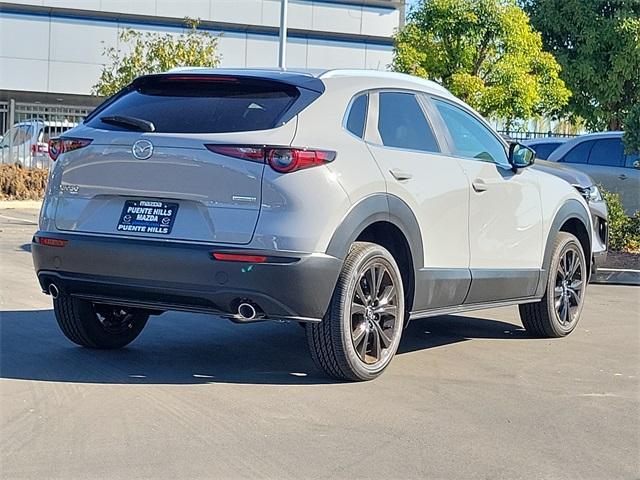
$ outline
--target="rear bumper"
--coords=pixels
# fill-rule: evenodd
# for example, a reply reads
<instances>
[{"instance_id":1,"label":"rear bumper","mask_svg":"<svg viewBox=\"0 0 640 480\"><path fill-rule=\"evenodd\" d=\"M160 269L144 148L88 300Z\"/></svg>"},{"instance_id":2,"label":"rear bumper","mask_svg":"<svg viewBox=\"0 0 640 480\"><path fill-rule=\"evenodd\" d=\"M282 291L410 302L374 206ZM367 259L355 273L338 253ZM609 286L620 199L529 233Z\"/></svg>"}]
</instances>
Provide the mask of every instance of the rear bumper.
<instances>
[{"instance_id":1,"label":"rear bumper","mask_svg":"<svg viewBox=\"0 0 640 480\"><path fill-rule=\"evenodd\" d=\"M61 293L101 302L133 306L157 311L172 310L205 312L231 316L235 314L240 301L252 301L263 310L267 318L320 321L327 309L343 262L335 257L320 254L304 255L279 252L250 251L217 247L207 245L108 238L91 236L39 233L35 235L67 240L65 247L54 247L32 242L32 257L41 287L46 292L50 283L55 283ZM213 250L217 251L250 253L269 256L268 262L255 264L213 260L211 254Z\"/></svg>"}]
</instances>

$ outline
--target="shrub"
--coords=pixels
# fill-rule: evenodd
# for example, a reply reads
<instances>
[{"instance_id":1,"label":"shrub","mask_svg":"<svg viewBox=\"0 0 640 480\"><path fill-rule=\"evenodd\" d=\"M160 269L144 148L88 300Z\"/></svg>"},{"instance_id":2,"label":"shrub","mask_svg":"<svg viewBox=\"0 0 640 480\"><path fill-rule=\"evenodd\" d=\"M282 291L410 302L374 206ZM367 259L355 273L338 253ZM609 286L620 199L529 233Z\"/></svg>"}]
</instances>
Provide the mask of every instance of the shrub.
<instances>
[{"instance_id":1,"label":"shrub","mask_svg":"<svg viewBox=\"0 0 640 480\"><path fill-rule=\"evenodd\" d=\"M17 165L2 164L0 167L0 199L23 200L35 200L43 198L48 178L48 170L35 168L27 168Z\"/></svg>"},{"instance_id":2,"label":"shrub","mask_svg":"<svg viewBox=\"0 0 640 480\"><path fill-rule=\"evenodd\" d=\"M629 217L625 212L619 194L606 191L601 187L599 187L601 191L608 208L609 242L609 248L614 251L620 251L634 253L640 253L640 211L636 212L633 216Z\"/></svg>"}]
</instances>

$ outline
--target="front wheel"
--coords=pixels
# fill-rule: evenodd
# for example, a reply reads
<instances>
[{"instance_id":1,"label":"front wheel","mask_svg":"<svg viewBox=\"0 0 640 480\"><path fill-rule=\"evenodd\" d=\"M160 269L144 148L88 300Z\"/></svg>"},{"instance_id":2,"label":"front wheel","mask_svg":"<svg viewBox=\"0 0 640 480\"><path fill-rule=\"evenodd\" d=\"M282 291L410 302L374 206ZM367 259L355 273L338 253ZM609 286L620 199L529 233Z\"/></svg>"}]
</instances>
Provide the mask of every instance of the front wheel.
<instances>
[{"instance_id":1,"label":"front wheel","mask_svg":"<svg viewBox=\"0 0 640 480\"><path fill-rule=\"evenodd\" d=\"M54 300L54 311L59 327L67 338L73 342L83 347L103 349L116 349L126 346L138 336L146 324L148 319L147 314L117 306L95 304L89 301L65 295L61 295Z\"/></svg>"},{"instance_id":2,"label":"front wheel","mask_svg":"<svg viewBox=\"0 0 640 480\"><path fill-rule=\"evenodd\" d=\"M545 294L539 302L519 305L519 309L521 320L526 330L533 335L541 337L559 337L566 336L574 330L579 320L583 307L585 291L588 279L588 275L584 251L579 241L574 235L561 231L555 241L553 255L551 260Z\"/></svg>"},{"instance_id":3,"label":"front wheel","mask_svg":"<svg viewBox=\"0 0 640 480\"><path fill-rule=\"evenodd\" d=\"M312 357L317 366L334 378L355 381L370 380L378 377L388 365L396 352L400 341L404 318L404 292L400 271L392 255L384 248L376 244L361 242L355 242L346 258L333 295L329 309L321 323L307 325L307 338Z\"/></svg>"}]
</instances>

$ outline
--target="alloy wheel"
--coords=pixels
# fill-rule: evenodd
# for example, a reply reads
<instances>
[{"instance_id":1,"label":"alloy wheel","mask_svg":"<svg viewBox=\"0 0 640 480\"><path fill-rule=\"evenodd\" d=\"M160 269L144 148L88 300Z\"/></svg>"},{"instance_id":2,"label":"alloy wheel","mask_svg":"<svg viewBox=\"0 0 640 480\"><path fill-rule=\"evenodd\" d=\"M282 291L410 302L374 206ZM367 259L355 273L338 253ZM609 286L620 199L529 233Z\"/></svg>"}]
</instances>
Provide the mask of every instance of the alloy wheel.
<instances>
[{"instance_id":1,"label":"alloy wheel","mask_svg":"<svg viewBox=\"0 0 640 480\"><path fill-rule=\"evenodd\" d=\"M398 316L404 312L398 312L398 292L395 284L394 277L387 266L380 262L374 262L366 267L359 277L353 294L350 312L351 326L351 336L354 348L360 360L368 365L374 365L388 358L398 330Z\"/></svg>"},{"instance_id":2,"label":"alloy wheel","mask_svg":"<svg viewBox=\"0 0 640 480\"><path fill-rule=\"evenodd\" d=\"M580 304L581 305L584 286L584 267L582 258L577 248L573 246L569 246L562 254L558 266L554 291L554 305L559 321L563 328L568 328L577 320Z\"/></svg>"}]
</instances>

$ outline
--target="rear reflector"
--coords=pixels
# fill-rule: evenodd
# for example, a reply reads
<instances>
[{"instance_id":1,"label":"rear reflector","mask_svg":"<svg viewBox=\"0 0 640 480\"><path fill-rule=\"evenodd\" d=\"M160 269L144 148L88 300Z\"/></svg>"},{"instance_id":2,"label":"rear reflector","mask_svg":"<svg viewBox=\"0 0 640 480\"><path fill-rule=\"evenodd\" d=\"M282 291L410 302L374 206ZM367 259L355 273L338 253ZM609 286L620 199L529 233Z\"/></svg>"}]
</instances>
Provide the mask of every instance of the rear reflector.
<instances>
[{"instance_id":1,"label":"rear reflector","mask_svg":"<svg viewBox=\"0 0 640 480\"><path fill-rule=\"evenodd\" d=\"M34 237L35 243L46 246L57 247L65 247L68 242L68 240L56 238L46 237L39 237Z\"/></svg>"},{"instance_id":2,"label":"rear reflector","mask_svg":"<svg viewBox=\"0 0 640 480\"><path fill-rule=\"evenodd\" d=\"M294 148L284 147L264 147L252 145L229 145L207 144L204 146L209 150L218 154L240 159L258 162L265 162L274 170L280 173L288 173L332 162L336 157L336 152L324 150Z\"/></svg>"},{"instance_id":3,"label":"rear reflector","mask_svg":"<svg viewBox=\"0 0 640 480\"><path fill-rule=\"evenodd\" d=\"M48 152L51 160L56 161L60 154L88 146L92 141L91 139L58 137L49 140Z\"/></svg>"},{"instance_id":4,"label":"rear reflector","mask_svg":"<svg viewBox=\"0 0 640 480\"><path fill-rule=\"evenodd\" d=\"M227 253L214 252L212 255L214 259L221 261L245 262L248 263L263 263L267 261L267 257L265 256L254 255L238 254Z\"/></svg>"}]
</instances>

